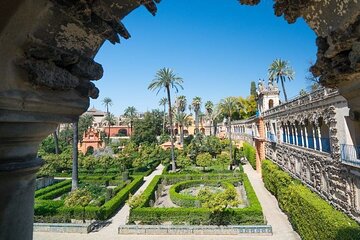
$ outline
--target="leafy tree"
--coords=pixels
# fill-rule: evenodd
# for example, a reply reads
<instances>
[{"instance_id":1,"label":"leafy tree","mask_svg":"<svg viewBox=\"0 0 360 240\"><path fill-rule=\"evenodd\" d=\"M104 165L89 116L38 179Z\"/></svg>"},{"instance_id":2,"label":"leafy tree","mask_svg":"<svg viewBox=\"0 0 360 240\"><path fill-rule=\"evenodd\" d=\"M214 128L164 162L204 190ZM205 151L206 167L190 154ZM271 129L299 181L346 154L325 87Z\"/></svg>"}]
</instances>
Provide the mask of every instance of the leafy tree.
<instances>
[{"instance_id":1,"label":"leafy tree","mask_svg":"<svg viewBox=\"0 0 360 240\"><path fill-rule=\"evenodd\" d=\"M92 199L91 193L86 189L84 188L82 189L77 189L71 192L66 198L64 204L65 206L70 207L80 206L83 207L83 221L85 224L85 207L89 204Z\"/></svg>"},{"instance_id":2,"label":"leafy tree","mask_svg":"<svg viewBox=\"0 0 360 240\"><path fill-rule=\"evenodd\" d=\"M106 116L109 116L108 120L110 120L110 117L109 106L112 106L113 103L111 98L107 97L106 97L102 100L102 104L106 107L106 114L107 112ZM110 140L110 122L108 122L108 132L109 132L107 141L109 144Z\"/></svg>"},{"instance_id":3,"label":"leafy tree","mask_svg":"<svg viewBox=\"0 0 360 240\"><path fill-rule=\"evenodd\" d=\"M205 104L206 114L207 118L210 122L210 135L212 135L212 118L211 116L213 112L214 106L214 105L211 101L207 101Z\"/></svg>"},{"instance_id":4,"label":"leafy tree","mask_svg":"<svg viewBox=\"0 0 360 240\"><path fill-rule=\"evenodd\" d=\"M183 79L182 78L177 76L171 69L167 68L162 68L156 73L155 78L150 84L148 87L149 90L158 90L157 94L161 89L165 89L167 93L168 104L169 108L168 110L169 118L170 129L171 139L171 152L172 166L172 170L174 171L176 170L176 166L174 152L174 133L172 121L172 116L171 99L170 88L174 88L176 92L178 92L178 88L183 88L181 84L183 83Z\"/></svg>"},{"instance_id":5,"label":"leafy tree","mask_svg":"<svg viewBox=\"0 0 360 240\"><path fill-rule=\"evenodd\" d=\"M233 162L232 155L232 147L231 128L231 117L233 113L239 110L239 105L235 97L228 97L226 98L221 100L219 104L219 107L221 111L227 118L227 124L229 136L230 159L231 163Z\"/></svg>"},{"instance_id":6,"label":"leafy tree","mask_svg":"<svg viewBox=\"0 0 360 240\"><path fill-rule=\"evenodd\" d=\"M294 79L295 75L294 71L293 70L290 66L288 62L280 59L277 59L273 61L268 70L269 75L269 79L272 81L276 80L278 84L280 80L280 82L281 82L285 100L286 103L288 101L284 83L287 78L290 81Z\"/></svg>"},{"instance_id":7,"label":"leafy tree","mask_svg":"<svg viewBox=\"0 0 360 240\"><path fill-rule=\"evenodd\" d=\"M257 110L257 104L254 96L251 95L246 98L239 97L238 99L239 109L238 114L239 112L239 119L246 119L251 117L255 115ZM234 119L233 117L232 119Z\"/></svg>"},{"instance_id":8,"label":"leafy tree","mask_svg":"<svg viewBox=\"0 0 360 240\"><path fill-rule=\"evenodd\" d=\"M91 194L87 189L83 188L80 188L70 193L69 194L66 198L64 202L64 205L68 207L80 206L85 207L90 203L91 199L92 199Z\"/></svg>"},{"instance_id":9,"label":"leafy tree","mask_svg":"<svg viewBox=\"0 0 360 240\"><path fill-rule=\"evenodd\" d=\"M163 106L163 129L162 134L165 134L165 130L166 118L166 111L167 99L168 98L164 97L160 99L159 104L161 106Z\"/></svg>"},{"instance_id":10,"label":"leafy tree","mask_svg":"<svg viewBox=\"0 0 360 240\"><path fill-rule=\"evenodd\" d=\"M212 160L212 156L208 153L203 153L199 154L196 158L196 164L199 166L203 167L203 170L204 172L206 167L211 165Z\"/></svg>"},{"instance_id":11,"label":"leafy tree","mask_svg":"<svg viewBox=\"0 0 360 240\"><path fill-rule=\"evenodd\" d=\"M187 157L183 155L181 155L177 157L177 165L183 168L185 168L189 166L191 166L191 162L190 158Z\"/></svg>"},{"instance_id":12,"label":"leafy tree","mask_svg":"<svg viewBox=\"0 0 360 240\"><path fill-rule=\"evenodd\" d=\"M216 157L216 162L222 165L224 170L225 170L225 166L229 165L231 162L230 163L230 158L229 153L225 152L222 152L221 154Z\"/></svg>"},{"instance_id":13,"label":"leafy tree","mask_svg":"<svg viewBox=\"0 0 360 240\"><path fill-rule=\"evenodd\" d=\"M162 144L170 140L170 136L167 134L161 134L158 142L160 143L158 144Z\"/></svg>"},{"instance_id":14,"label":"leafy tree","mask_svg":"<svg viewBox=\"0 0 360 240\"><path fill-rule=\"evenodd\" d=\"M127 118L130 125L131 133L132 135L133 129L133 125L134 121L137 117L137 111L135 107L134 106L130 106L126 108L124 112L124 116Z\"/></svg>"},{"instance_id":15,"label":"leafy tree","mask_svg":"<svg viewBox=\"0 0 360 240\"><path fill-rule=\"evenodd\" d=\"M201 108L201 98L197 96L193 98L192 105L195 115L195 134L199 132L199 115Z\"/></svg>"},{"instance_id":16,"label":"leafy tree","mask_svg":"<svg viewBox=\"0 0 360 240\"><path fill-rule=\"evenodd\" d=\"M146 112L143 119L137 119L135 120L134 129L133 135L131 136L131 140L138 145L145 143L151 144L152 143L157 143L157 136L161 135L162 129L162 113L158 110L152 110L152 112Z\"/></svg>"},{"instance_id":17,"label":"leafy tree","mask_svg":"<svg viewBox=\"0 0 360 240\"><path fill-rule=\"evenodd\" d=\"M207 152L214 158L219 154L221 153L222 148L221 143L218 137L214 136L207 136L209 137L205 137L203 143L203 148L205 152Z\"/></svg>"}]
</instances>

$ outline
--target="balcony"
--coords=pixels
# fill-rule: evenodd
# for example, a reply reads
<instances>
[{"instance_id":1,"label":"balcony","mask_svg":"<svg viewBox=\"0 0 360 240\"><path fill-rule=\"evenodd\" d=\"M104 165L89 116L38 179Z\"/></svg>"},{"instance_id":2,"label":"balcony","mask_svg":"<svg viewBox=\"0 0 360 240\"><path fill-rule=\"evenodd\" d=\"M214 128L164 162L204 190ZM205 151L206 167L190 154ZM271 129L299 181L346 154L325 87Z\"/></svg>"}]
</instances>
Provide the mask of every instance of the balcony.
<instances>
[{"instance_id":1,"label":"balcony","mask_svg":"<svg viewBox=\"0 0 360 240\"><path fill-rule=\"evenodd\" d=\"M357 146L345 144L341 144L341 159L343 163L353 165L360 167L360 145Z\"/></svg>"}]
</instances>

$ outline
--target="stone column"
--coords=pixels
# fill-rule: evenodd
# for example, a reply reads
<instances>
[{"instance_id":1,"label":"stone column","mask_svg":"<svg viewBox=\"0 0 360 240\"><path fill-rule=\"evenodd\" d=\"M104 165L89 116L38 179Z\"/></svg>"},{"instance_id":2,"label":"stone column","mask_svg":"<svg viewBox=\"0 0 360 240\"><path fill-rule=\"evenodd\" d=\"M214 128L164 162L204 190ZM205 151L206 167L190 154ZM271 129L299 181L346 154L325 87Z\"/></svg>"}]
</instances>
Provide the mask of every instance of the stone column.
<instances>
[{"instance_id":1,"label":"stone column","mask_svg":"<svg viewBox=\"0 0 360 240\"><path fill-rule=\"evenodd\" d=\"M306 146L306 148L309 148L308 139L308 133L306 125L304 125L304 135L305 141L304 142Z\"/></svg>"},{"instance_id":2,"label":"stone column","mask_svg":"<svg viewBox=\"0 0 360 240\"><path fill-rule=\"evenodd\" d=\"M322 151L322 147L321 136L321 130L320 126L317 125L316 127L317 131L317 136L319 140L319 151Z\"/></svg>"},{"instance_id":3,"label":"stone column","mask_svg":"<svg viewBox=\"0 0 360 240\"><path fill-rule=\"evenodd\" d=\"M305 127L301 124L299 125L300 131L300 136L302 140L301 142L301 146L304 147L305 140L304 137L304 131L303 127Z\"/></svg>"},{"instance_id":4,"label":"stone column","mask_svg":"<svg viewBox=\"0 0 360 240\"><path fill-rule=\"evenodd\" d=\"M285 128L285 133L286 143L289 143L289 135L288 130L288 126L286 123Z\"/></svg>"},{"instance_id":5,"label":"stone column","mask_svg":"<svg viewBox=\"0 0 360 240\"><path fill-rule=\"evenodd\" d=\"M316 150L317 149L316 136L316 126L314 123L312 126L313 137L313 141L314 149Z\"/></svg>"},{"instance_id":6,"label":"stone column","mask_svg":"<svg viewBox=\"0 0 360 240\"><path fill-rule=\"evenodd\" d=\"M294 140L295 138L294 144L297 145L298 145L298 140L297 136L298 138L297 128L295 124L293 125L294 133Z\"/></svg>"}]
</instances>

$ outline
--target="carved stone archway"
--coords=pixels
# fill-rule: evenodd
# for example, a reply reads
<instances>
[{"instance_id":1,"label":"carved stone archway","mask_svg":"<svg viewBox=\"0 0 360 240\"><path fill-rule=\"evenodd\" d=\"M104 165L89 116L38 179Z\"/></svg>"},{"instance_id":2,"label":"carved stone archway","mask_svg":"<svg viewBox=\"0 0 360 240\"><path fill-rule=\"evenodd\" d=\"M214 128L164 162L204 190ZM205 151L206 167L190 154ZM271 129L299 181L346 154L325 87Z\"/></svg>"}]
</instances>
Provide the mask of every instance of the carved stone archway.
<instances>
[{"instance_id":1,"label":"carved stone archway","mask_svg":"<svg viewBox=\"0 0 360 240\"><path fill-rule=\"evenodd\" d=\"M32 239L33 201L35 174L42 161L36 158L37 148L42 139L54 130L58 123L76 121L79 115L89 107L89 97L97 98L98 90L91 81L102 78L103 68L93 60L105 40L115 43L120 42L120 36L126 39L131 36L120 21L136 8L143 5L155 16L156 4L161 0L4 0L0 10L0 70L1 74L0 97L0 239ZM312 0L277 0L274 5L275 15L284 17L289 23L293 23L298 17L303 17L317 35L318 57L316 64L312 68L313 73L319 76L322 84L326 86L339 87L340 92L349 102L352 117L359 120L360 104L360 24L360 5L357 0L330 0L326 1ZM241 4L255 5L261 0L240 0Z\"/></svg>"}]
</instances>

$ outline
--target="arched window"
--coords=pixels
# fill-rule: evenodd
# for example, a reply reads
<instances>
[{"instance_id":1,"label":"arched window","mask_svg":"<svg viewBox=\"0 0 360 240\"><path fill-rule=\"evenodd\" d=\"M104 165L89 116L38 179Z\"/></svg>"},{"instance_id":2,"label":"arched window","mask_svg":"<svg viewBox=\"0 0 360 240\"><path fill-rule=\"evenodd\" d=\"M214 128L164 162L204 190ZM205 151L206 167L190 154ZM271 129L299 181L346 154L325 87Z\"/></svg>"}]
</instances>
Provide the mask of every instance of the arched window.
<instances>
[{"instance_id":1,"label":"arched window","mask_svg":"<svg viewBox=\"0 0 360 240\"><path fill-rule=\"evenodd\" d=\"M271 98L268 103L268 108L270 109L274 107L274 102Z\"/></svg>"},{"instance_id":2,"label":"arched window","mask_svg":"<svg viewBox=\"0 0 360 240\"><path fill-rule=\"evenodd\" d=\"M127 136L128 134L126 129L120 129L118 132L118 136Z\"/></svg>"}]
</instances>

